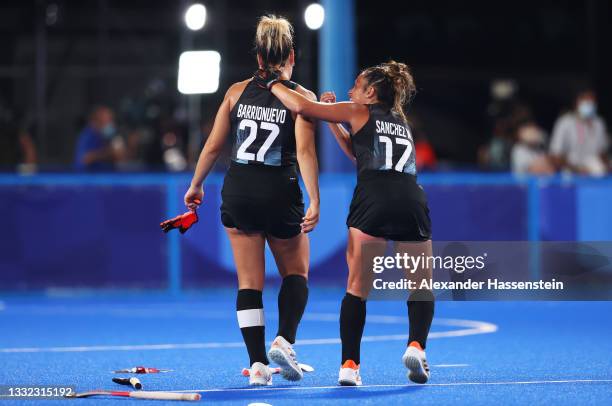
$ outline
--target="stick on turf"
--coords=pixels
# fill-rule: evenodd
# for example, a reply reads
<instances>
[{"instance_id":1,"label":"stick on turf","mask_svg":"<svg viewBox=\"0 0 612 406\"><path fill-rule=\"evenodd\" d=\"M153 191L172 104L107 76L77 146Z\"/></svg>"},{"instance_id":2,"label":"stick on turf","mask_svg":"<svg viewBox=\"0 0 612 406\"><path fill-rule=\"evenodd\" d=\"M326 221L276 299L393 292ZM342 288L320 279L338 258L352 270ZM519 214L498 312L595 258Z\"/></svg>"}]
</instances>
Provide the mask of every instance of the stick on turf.
<instances>
[{"instance_id":1,"label":"stick on turf","mask_svg":"<svg viewBox=\"0 0 612 406\"><path fill-rule=\"evenodd\" d=\"M131 378L112 378L112 381L119 384L124 385L130 385L136 389L139 390L143 389L142 384L138 378L134 377L129 377Z\"/></svg>"},{"instance_id":2,"label":"stick on turf","mask_svg":"<svg viewBox=\"0 0 612 406\"><path fill-rule=\"evenodd\" d=\"M82 398L96 396L108 396L127 397L143 399L162 400L172 400L193 401L197 401L201 399L201 395L197 393L180 393L168 392L146 391L113 391L95 390L97 391L92 391L70 394L65 396L69 398Z\"/></svg>"}]
</instances>

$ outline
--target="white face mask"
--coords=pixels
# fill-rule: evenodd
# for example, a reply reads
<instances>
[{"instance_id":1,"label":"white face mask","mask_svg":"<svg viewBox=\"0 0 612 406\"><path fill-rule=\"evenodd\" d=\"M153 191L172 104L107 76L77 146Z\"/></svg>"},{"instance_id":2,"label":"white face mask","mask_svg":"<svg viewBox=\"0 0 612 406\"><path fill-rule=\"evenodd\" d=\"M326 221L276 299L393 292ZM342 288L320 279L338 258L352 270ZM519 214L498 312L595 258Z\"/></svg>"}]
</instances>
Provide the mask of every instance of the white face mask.
<instances>
[{"instance_id":1,"label":"white face mask","mask_svg":"<svg viewBox=\"0 0 612 406\"><path fill-rule=\"evenodd\" d=\"M596 106L595 102L586 100L584 101L579 102L578 107L578 114L583 118L589 118L593 117L596 113Z\"/></svg>"}]
</instances>

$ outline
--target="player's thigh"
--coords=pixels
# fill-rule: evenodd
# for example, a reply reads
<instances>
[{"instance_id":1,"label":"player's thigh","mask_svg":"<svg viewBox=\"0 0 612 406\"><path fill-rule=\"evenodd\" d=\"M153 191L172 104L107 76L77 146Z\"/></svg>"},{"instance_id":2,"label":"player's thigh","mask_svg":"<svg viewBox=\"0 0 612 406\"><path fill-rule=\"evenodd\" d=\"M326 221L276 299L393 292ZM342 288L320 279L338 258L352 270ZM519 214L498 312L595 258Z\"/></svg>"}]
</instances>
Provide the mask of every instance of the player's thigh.
<instances>
[{"instance_id":1,"label":"player's thigh","mask_svg":"<svg viewBox=\"0 0 612 406\"><path fill-rule=\"evenodd\" d=\"M403 241L405 242L395 241L393 244L393 255L399 254L402 258L406 257L415 258L416 260L409 263L413 265L409 268L403 269L405 278L415 280L420 287L420 282L424 279L431 279L432 275L433 263L431 259L433 255L432 242L430 239L425 241Z\"/></svg>"},{"instance_id":2,"label":"player's thigh","mask_svg":"<svg viewBox=\"0 0 612 406\"><path fill-rule=\"evenodd\" d=\"M353 295L365 298L368 294L371 287L372 273L370 268L364 269L362 266L364 258L364 248L367 244L367 256L380 255L384 255L385 249L385 239L369 235L356 228L349 227L348 241L346 255L349 272L347 283L347 291Z\"/></svg>"},{"instance_id":3,"label":"player's thigh","mask_svg":"<svg viewBox=\"0 0 612 406\"><path fill-rule=\"evenodd\" d=\"M239 289L251 289L262 290L264 285L265 271L265 261L264 257L265 241L263 234L259 233L246 233L235 228L224 227L230 240L233 252L234 260L237 271Z\"/></svg>"},{"instance_id":4,"label":"player's thigh","mask_svg":"<svg viewBox=\"0 0 612 406\"><path fill-rule=\"evenodd\" d=\"M268 235L267 240L276 262L280 274L283 278L289 275L300 275L306 278L308 277L309 259L310 248L309 245L309 239L306 234L300 233L294 237L286 239L276 238Z\"/></svg>"}]
</instances>

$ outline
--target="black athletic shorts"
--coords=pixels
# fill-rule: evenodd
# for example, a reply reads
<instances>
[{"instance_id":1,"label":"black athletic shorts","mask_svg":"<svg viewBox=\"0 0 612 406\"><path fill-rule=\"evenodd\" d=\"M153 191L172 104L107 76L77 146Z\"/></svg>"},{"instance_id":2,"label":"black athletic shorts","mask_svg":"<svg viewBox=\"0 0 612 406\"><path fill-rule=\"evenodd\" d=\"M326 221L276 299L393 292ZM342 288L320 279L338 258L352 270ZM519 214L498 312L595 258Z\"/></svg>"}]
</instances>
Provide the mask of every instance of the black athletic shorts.
<instances>
[{"instance_id":1,"label":"black athletic shorts","mask_svg":"<svg viewBox=\"0 0 612 406\"><path fill-rule=\"evenodd\" d=\"M250 233L262 233L277 238L288 239L297 235L302 231L300 226L304 213L304 206L302 193L298 181L297 170L295 166L280 167L263 165L243 164L232 162L224 180L222 191L221 220L225 227L238 229Z\"/></svg>"},{"instance_id":2,"label":"black athletic shorts","mask_svg":"<svg viewBox=\"0 0 612 406\"><path fill-rule=\"evenodd\" d=\"M431 239L431 222L425 193L417 182L415 176L394 171L381 171L373 170L360 173L354 193L347 222L347 226L356 228L370 235L396 241L425 241Z\"/></svg>"}]
</instances>

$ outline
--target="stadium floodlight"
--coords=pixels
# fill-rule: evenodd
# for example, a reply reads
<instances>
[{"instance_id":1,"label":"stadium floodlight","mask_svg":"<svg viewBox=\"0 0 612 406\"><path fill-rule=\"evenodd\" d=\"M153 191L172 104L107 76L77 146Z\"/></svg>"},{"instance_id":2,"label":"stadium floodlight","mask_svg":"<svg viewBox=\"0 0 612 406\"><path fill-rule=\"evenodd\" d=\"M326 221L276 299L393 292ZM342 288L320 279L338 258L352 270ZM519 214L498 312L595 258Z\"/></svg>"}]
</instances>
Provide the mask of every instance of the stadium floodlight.
<instances>
[{"instance_id":1,"label":"stadium floodlight","mask_svg":"<svg viewBox=\"0 0 612 406\"><path fill-rule=\"evenodd\" d=\"M308 6L305 11L304 16L305 21L308 28L312 30L316 30L320 28L323 24L325 16L325 12L324 7L317 3L313 3Z\"/></svg>"},{"instance_id":2,"label":"stadium floodlight","mask_svg":"<svg viewBox=\"0 0 612 406\"><path fill-rule=\"evenodd\" d=\"M184 17L185 23L189 29L195 31L199 30L203 28L206 22L206 17L207 13L206 8L203 4L196 3L189 6L185 13Z\"/></svg>"},{"instance_id":3,"label":"stadium floodlight","mask_svg":"<svg viewBox=\"0 0 612 406\"><path fill-rule=\"evenodd\" d=\"M186 51L181 54L179 60L178 83L178 90L183 94L193 94L212 93L216 92L219 86L220 67L221 55L216 51Z\"/></svg>"}]
</instances>

